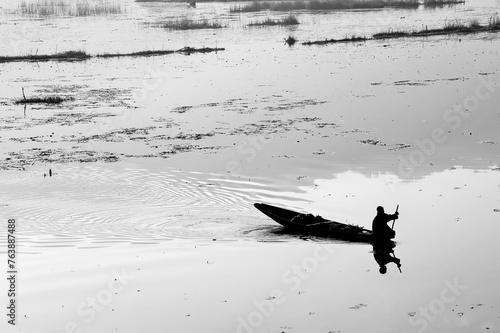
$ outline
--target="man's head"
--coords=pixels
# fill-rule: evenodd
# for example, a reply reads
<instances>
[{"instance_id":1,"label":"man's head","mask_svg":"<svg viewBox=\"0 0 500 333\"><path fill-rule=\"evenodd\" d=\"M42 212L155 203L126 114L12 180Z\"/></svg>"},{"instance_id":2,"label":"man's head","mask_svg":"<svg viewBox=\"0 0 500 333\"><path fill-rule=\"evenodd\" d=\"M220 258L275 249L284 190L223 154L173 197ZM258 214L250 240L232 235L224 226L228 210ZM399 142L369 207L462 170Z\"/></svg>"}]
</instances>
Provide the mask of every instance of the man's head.
<instances>
[{"instance_id":1,"label":"man's head","mask_svg":"<svg viewBox=\"0 0 500 333\"><path fill-rule=\"evenodd\" d=\"M384 208L382 206L378 206L377 208L377 212L380 213L384 213Z\"/></svg>"},{"instance_id":2,"label":"man's head","mask_svg":"<svg viewBox=\"0 0 500 333\"><path fill-rule=\"evenodd\" d=\"M383 266L380 266L379 270L380 274L385 274L387 272L387 268L384 264Z\"/></svg>"}]
</instances>

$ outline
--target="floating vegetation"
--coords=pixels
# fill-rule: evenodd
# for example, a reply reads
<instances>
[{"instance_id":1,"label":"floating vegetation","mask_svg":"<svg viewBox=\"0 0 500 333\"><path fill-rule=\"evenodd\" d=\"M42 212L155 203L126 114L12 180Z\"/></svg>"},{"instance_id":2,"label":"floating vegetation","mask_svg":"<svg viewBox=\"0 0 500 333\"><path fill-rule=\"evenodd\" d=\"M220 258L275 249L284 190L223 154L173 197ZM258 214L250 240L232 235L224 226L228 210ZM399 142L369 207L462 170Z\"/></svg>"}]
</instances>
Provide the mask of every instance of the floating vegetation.
<instances>
[{"instance_id":1,"label":"floating vegetation","mask_svg":"<svg viewBox=\"0 0 500 333\"><path fill-rule=\"evenodd\" d=\"M352 35L354 36L343 38L345 39L328 39L316 41L309 41L301 43L304 45L322 45L336 43L358 42L362 42L368 40L368 38L360 36L358 36Z\"/></svg>"},{"instance_id":2,"label":"floating vegetation","mask_svg":"<svg viewBox=\"0 0 500 333\"><path fill-rule=\"evenodd\" d=\"M391 30L379 33L373 35L373 39L382 39L408 37L429 36L437 35L456 34L465 34L485 32L494 32L500 30L500 21L499 17L491 17L487 25L481 25L477 19L473 19L465 23L457 21L446 22L443 28L428 29L427 26L424 30L416 31Z\"/></svg>"},{"instance_id":3,"label":"floating vegetation","mask_svg":"<svg viewBox=\"0 0 500 333\"><path fill-rule=\"evenodd\" d=\"M259 22L253 22L248 25L250 26L275 26L280 25L278 26L293 25L297 25L300 23L295 15L289 15L281 19L275 20L268 18L266 20Z\"/></svg>"},{"instance_id":4,"label":"floating vegetation","mask_svg":"<svg viewBox=\"0 0 500 333\"><path fill-rule=\"evenodd\" d=\"M88 54L83 51L70 51L47 55L38 55L12 56L0 56L0 63L4 62L27 61L69 61L84 60L92 58L130 57L155 56L166 55L176 53L188 54L197 53L206 53L224 51L226 48L215 48L205 47L199 48L189 47L185 47L178 50L156 50L142 51L127 53L106 53L93 56Z\"/></svg>"},{"instance_id":5,"label":"floating vegetation","mask_svg":"<svg viewBox=\"0 0 500 333\"><path fill-rule=\"evenodd\" d=\"M51 96L48 96L44 97L33 97L25 99L21 99L15 100L14 104L59 104L65 101L71 100L73 99L69 97Z\"/></svg>"},{"instance_id":6,"label":"floating vegetation","mask_svg":"<svg viewBox=\"0 0 500 333\"><path fill-rule=\"evenodd\" d=\"M465 3L465 0L423 0L422 3L425 7L433 7L431 6L437 7L441 7L453 5L461 4Z\"/></svg>"},{"instance_id":7,"label":"floating vegetation","mask_svg":"<svg viewBox=\"0 0 500 333\"><path fill-rule=\"evenodd\" d=\"M296 39L292 36L288 36L288 38L284 39L285 43L289 45L290 46L294 45L297 41L297 39Z\"/></svg>"},{"instance_id":8,"label":"floating vegetation","mask_svg":"<svg viewBox=\"0 0 500 333\"><path fill-rule=\"evenodd\" d=\"M18 6L17 13L29 16L43 16L47 17L54 16L60 16L81 17L88 16L109 15L125 13L125 7L119 1L113 0L78 0L74 1L68 0L22 0Z\"/></svg>"},{"instance_id":9,"label":"floating vegetation","mask_svg":"<svg viewBox=\"0 0 500 333\"><path fill-rule=\"evenodd\" d=\"M186 30L207 29L218 29L223 27L219 22L215 21L210 21L205 19L199 20L191 20L187 18L180 19L176 19L163 23L158 26L166 29L177 30Z\"/></svg>"},{"instance_id":10,"label":"floating vegetation","mask_svg":"<svg viewBox=\"0 0 500 333\"><path fill-rule=\"evenodd\" d=\"M67 51L48 55L47 54L43 55L34 54L30 55L14 56L0 56L0 62L26 61L36 61L59 60L66 60L66 61L87 59L92 57L83 51Z\"/></svg>"},{"instance_id":11,"label":"floating vegetation","mask_svg":"<svg viewBox=\"0 0 500 333\"><path fill-rule=\"evenodd\" d=\"M26 98L24 90L24 88L22 88L22 93L23 97L22 99L18 99L14 101L14 104L60 104L65 101L72 100L74 99L72 97L50 96L38 97L34 97Z\"/></svg>"},{"instance_id":12,"label":"floating vegetation","mask_svg":"<svg viewBox=\"0 0 500 333\"><path fill-rule=\"evenodd\" d=\"M425 37L438 35L459 34L466 34L486 32L495 32L500 31L500 18L498 16L490 18L487 24L481 25L477 19L473 19L466 22L453 21L447 22L445 24L442 28L430 29L426 28L422 30L418 31L390 30L374 34L372 38L353 36L351 38L337 39L329 39L314 41L308 41L301 44L306 45L321 45L333 43L350 42L356 42L379 39L387 39L409 37Z\"/></svg>"}]
</instances>

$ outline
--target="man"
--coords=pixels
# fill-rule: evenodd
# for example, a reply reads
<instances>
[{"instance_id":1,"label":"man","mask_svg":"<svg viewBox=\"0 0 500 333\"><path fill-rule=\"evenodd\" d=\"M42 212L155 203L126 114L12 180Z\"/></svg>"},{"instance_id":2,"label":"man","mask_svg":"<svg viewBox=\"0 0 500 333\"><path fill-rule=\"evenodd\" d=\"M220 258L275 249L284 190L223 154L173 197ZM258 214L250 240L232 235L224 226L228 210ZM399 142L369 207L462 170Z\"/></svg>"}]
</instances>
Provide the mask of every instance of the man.
<instances>
[{"instance_id":1,"label":"man","mask_svg":"<svg viewBox=\"0 0 500 333\"><path fill-rule=\"evenodd\" d=\"M373 221L372 226L372 230L375 237L385 239L391 239L395 237L395 231L390 228L387 223L393 220L398 218L399 213L397 211L394 215L385 214L383 206L377 206L377 214Z\"/></svg>"}]
</instances>

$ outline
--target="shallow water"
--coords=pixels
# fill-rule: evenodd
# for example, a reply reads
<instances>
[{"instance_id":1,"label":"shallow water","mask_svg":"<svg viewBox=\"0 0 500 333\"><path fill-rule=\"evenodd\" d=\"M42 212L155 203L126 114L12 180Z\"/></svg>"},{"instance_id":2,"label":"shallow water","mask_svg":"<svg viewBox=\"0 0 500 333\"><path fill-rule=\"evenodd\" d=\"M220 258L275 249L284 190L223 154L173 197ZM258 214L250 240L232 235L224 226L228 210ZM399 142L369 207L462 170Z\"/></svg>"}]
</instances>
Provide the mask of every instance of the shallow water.
<instances>
[{"instance_id":1,"label":"shallow water","mask_svg":"<svg viewBox=\"0 0 500 333\"><path fill-rule=\"evenodd\" d=\"M16 1L1 3L2 56L82 49L92 54L206 46L227 48L219 53L87 60L74 62L0 63L0 203L3 218L17 218L21 259L21 331L62 331L68 322L75 320L83 331L210 331L250 331L414 332L499 331L497 234L500 207L499 102L499 34L436 37L308 47L298 44L291 48L281 43L290 34L301 41L371 34L390 28L418 29L443 26L445 20L479 18L482 23L499 11L497 1L469 1L464 5L433 10L296 12L302 24L293 28L247 28L248 22L284 13L229 14L227 9L236 3L201 3L193 10L182 4L125 2L127 14L107 17L32 19L12 14ZM383 205L389 213L400 204L395 253L401 259L403 275L390 263L387 275L380 275L370 246L288 234L251 206L261 201L370 228L376 206ZM115 271L124 269L136 279L91 321L76 312L79 303L99 292ZM217 30L174 32L147 26L178 15L219 20L228 27ZM23 87L27 95L59 94L75 98L61 106L13 105ZM301 266L307 278L294 279L288 275L294 266ZM6 255L6 228L1 224L0 254ZM283 291L285 302L273 303L273 291ZM449 283L465 287L450 295ZM468 111L450 112L456 103ZM431 308L432 320L423 315L424 308ZM263 311L256 303L275 307ZM320 250L329 254L319 261Z\"/></svg>"}]
</instances>

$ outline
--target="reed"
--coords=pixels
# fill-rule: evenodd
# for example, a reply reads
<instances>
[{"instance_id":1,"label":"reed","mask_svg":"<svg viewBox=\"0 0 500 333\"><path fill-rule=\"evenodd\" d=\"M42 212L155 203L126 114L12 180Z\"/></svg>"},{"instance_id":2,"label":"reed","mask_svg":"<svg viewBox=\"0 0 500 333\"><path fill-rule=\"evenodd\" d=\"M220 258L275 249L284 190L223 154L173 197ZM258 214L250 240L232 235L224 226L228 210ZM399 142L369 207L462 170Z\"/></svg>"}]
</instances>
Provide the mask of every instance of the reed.
<instances>
[{"instance_id":1,"label":"reed","mask_svg":"<svg viewBox=\"0 0 500 333\"><path fill-rule=\"evenodd\" d=\"M29 61L36 61L59 60L82 60L92 57L83 51L65 51L67 52L62 52L54 54L35 54L15 56L0 56L0 62Z\"/></svg>"},{"instance_id":2,"label":"reed","mask_svg":"<svg viewBox=\"0 0 500 333\"><path fill-rule=\"evenodd\" d=\"M17 13L28 16L55 17L60 16L80 17L89 16L109 15L125 13L125 8L122 3L121 3L116 0L79 0L75 1L67 0L21 0L17 9Z\"/></svg>"},{"instance_id":3,"label":"reed","mask_svg":"<svg viewBox=\"0 0 500 333\"><path fill-rule=\"evenodd\" d=\"M316 10L332 10L355 9L377 9L389 7L406 8L416 8L420 5L419 0L315 0L311 1L254 1L243 6L239 5L230 7L230 12L255 12L267 10L274 11Z\"/></svg>"},{"instance_id":4,"label":"reed","mask_svg":"<svg viewBox=\"0 0 500 333\"><path fill-rule=\"evenodd\" d=\"M478 19L472 19L466 22L462 22L457 20L451 21L446 21L442 28L428 29L427 28L417 31L388 30L388 31L378 33L373 35L373 39L384 39L391 38L410 37L427 36L453 34L465 34L485 32L492 32L500 30L500 18L496 16L490 18L488 24L481 25Z\"/></svg>"},{"instance_id":5,"label":"reed","mask_svg":"<svg viewBox=\"0 0 500 333\"><path fill-rule=\"evenodd\" d=\"M438 7L442 7L452 5L461 4L465 3L465 0L423 0L422 3L425 7L431 7L433 6Z\"/></svg>"},{"instance_id":6,"label":"reed","mask_svg":"<svg viewBox=\"0 0 500 333\"><path fill-rule=\"evenodd\" d=\"M13 56L0 56L0 63L22 61L71 61L84 60L92 58L106 58L129 57L141 57L158 56L176 53L188 54L199 53L206 53L224 51L226 48L214 47L216 48L206 47L199 48L189 47L185 47L177 50L150 50L125 53L105 53L94 55L90 55L82 51L70 51L59 53L42 55L34 54L36 55Z\"/></svg>"},{"instance_id":7,"label":"reed","mask_svg":"<svg viewBox=\"0 0 500 333\"><path fill-rule=\"evenodd\" d=\"M69 101L74 99L72 97L50 96L32 97L28 98L27 99L24 93L24 87L23 90L23 98L21 99L16 99L13 104L60 104L66 101Z\"/></svg>"},{"instance_id":8,"label":"reed","mask_svg":"<svg viewBox=\"0 0 500 333\"><path fill-rule=\"evenodd\" d=\"M296 16L295 16L291 14L281 19L275 20L268 18L266 20L258 22L253 22L248 25L251 26L276 26L297 25L300 23Z\"/></svg>"},{"instance_id":9,"label":"reed","mask_svg":"<svg viewBox=\"0 0 500 333\"><path fill-rule=\"evenodd\" d=\"M487 25L490 30L496 30L500 29L500 17L496 16L494 17L490 17L489 22L488 20L488 25Z\"/></svg>"},{"instance_id":10,"label":"reed","mask_svg":"<svg viewBox=\"0 0 500 333\"><path fill-rule=\"evenodd\" d=\"M215 21L210 21L205 19L199 20L191 20L187 18L183 18L181 19L176 19L160 24L159 26L166 29L175 30L184 30L207 29L218 29L223 27L219 22Z\"/></svg>"}]
</instances>

